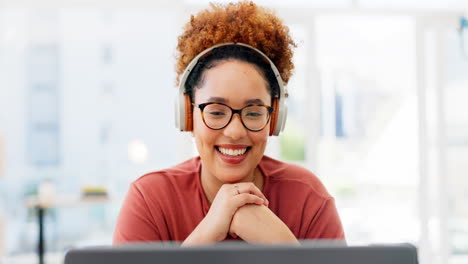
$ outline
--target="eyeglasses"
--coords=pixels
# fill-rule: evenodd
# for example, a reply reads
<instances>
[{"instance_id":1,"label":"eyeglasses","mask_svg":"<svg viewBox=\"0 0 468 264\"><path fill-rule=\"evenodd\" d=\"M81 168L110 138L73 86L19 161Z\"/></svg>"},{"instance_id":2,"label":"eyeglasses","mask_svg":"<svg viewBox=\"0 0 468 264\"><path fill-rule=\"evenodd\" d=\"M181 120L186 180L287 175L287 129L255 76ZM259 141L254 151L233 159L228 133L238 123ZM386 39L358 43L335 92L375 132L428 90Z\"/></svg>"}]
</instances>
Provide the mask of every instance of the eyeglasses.
<instances>
[{"instance_id":1,"label":"eyeglasses","mask_svg":"<svg viewBox=\"0 0 468 264\"><path fill-rule=\"evenodd\" d=\"M229 106L221 103L210 102L197 105L201 112L203 121L208 128L218 130L225 128L231 121L234 113L240 114L242 125L247 129L254 132L261 131L269 122L271 114L274 110L273 107L262 105L248 105L240 109L233 109Z\"/></svg>"}]
</instances>

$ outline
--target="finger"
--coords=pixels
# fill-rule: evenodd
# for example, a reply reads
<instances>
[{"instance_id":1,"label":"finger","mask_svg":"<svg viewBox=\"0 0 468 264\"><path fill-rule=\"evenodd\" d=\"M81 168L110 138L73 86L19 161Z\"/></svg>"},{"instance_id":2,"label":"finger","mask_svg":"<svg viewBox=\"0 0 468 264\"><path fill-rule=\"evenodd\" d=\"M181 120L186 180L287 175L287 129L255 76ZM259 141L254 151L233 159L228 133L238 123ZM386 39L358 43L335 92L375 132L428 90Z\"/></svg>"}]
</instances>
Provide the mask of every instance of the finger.
<instances>
[{"instance_id":1,"label":"finger","mask_svg":"<svg viewBox=\"0 0 468 264\"><path fill-rule=\"evenodd\" d=\"M256 204L260 205L264 204L265 200L256 195L248 193L241 193L241 194L233 196L232 198L233 204L236 209L246 204Z\"/></svg>"},{"instance_id":2,"label":"finger","mask_svg":"<svg viewBox=\"0 0 468 264\"><path fill-rule=\"evenodd\" d=\"M256 185L250 182L248 183L243 183L233 184L239 187L236 188L239 190L239 193L248 193L256 195L261 198L264 199L266 207L267 205L268 207L269 202L265 195L262 193Z\"/></svg>"}]
</instances>

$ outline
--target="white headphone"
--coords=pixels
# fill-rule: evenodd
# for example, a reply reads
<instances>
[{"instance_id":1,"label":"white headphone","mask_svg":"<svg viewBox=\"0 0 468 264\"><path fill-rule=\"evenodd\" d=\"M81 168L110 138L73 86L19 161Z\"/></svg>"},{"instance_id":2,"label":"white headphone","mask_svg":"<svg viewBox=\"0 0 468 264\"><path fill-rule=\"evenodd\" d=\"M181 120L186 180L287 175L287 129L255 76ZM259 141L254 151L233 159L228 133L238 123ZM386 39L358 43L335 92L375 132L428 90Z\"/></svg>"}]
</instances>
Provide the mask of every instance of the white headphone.
<instances>
[{"instance_id":1,"label":"white headphone","mask_svg":"<svg viewBox=\"0 0 468 264\"><path fill-rule=\"evenodd\" d=\"M197 64L200 58L204 55L216 48L224 46L236 45L250 48L258 53L268 61L276 77L280 92L279 98L273 98L273 106L274 110L271 116L270 123L270 135L278 136L280 132L284 130L287 114L287 105L285 101L288 96L287 90L280 75L278 70L272 61L261 51L247 44L241 43L228 42L228 43L217 44L199 53L189 64L184 71L181 77L178 92L175 103L175 117L176 127L180 129L180 131L193 131L193 121L192 104L189 95L185 91L185 84L190 73Z\"/></svg>"}]
</instances>

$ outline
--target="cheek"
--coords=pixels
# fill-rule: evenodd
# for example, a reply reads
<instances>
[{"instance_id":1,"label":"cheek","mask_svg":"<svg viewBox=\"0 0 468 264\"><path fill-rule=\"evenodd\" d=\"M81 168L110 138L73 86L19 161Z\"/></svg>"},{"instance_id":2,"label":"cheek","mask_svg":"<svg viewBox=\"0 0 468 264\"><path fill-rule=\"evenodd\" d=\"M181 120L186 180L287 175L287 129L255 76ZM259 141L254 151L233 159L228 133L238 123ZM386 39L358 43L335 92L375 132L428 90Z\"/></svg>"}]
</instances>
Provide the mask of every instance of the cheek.
<instances>
[{"instance_id":1,"label":"cheek","mask_svg":"<svg viewBox=\"0 0 468 264\"><path fill-rule=\"evenodd\" d=\"M207 127L204 124L201 116L199 113L195 112L192 119L193 121L193 133L196 138L204 137L209 131L207 131Z\"/></svg>"},{"instance_id":2,"label":"cheek","mask_svg":"<svg viewBox=\"0 0 468 264\"><path fill-rule=\"evenodd\" d=\"M198 114L198 110L194 108L192 113L192 117L193 127L194 132L200 128L200 125L203 125L203 122L201 117L199 113Z\"/></svg>"},{"instance_id":3,"label":"cheek","mask_svg":"<svg viewBox=\"0 0 468 264\"><path fill-rule=\"evenodd\" d=\"M262 151L263 152L268 140L269 132L270 131L266 129L259 132L252 132L251 137L250 137L254 144L259 147Z\"/></svg>"},{"instance_id":4,"label":"cheek","mask_svg":"<svg viewBox=\"0 0 468 264\"><path fill-rule=\"evenodd\" d=\"M216 135L215 136L216 131L208 128L206 127L201 118L200 115L195 115L193 118L193 136L194 134L196 144L199 151L200 152L206 149L206 148L210 148L213 146Z\"/></svg>"}]
</instances>

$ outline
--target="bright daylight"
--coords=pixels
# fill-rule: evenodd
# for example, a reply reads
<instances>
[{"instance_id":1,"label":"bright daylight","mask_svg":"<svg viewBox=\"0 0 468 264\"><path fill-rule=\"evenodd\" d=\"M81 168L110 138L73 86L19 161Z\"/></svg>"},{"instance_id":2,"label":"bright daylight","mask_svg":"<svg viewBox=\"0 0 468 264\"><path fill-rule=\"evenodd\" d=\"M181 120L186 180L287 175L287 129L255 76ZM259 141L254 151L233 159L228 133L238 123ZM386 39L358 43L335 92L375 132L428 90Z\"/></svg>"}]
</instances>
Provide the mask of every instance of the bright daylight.
<instances>
[{"instance_id":1,"label":"bright daylight","mask_svg":"<svg viewBox=\"0 0 468 264\"><path fill-rule=\"evenodd\" d=\"M468 0L335 0L247 1L163 0L27 1L0 0L0 264L151 263L216 263L250 263L251 257L260 263L339 263L468 264L468 20Z\"/></svg>"}]
</instances>

